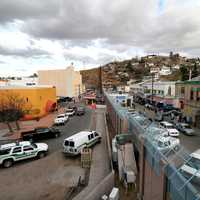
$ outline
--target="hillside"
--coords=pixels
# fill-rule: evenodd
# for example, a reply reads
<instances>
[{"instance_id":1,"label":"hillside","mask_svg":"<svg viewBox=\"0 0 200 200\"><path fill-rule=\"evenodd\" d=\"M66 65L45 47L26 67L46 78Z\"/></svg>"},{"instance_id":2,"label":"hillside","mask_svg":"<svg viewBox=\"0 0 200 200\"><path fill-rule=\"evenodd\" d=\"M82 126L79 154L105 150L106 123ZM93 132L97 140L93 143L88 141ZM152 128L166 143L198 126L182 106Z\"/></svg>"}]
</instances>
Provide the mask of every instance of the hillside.
<instances>
[{"instance_id":1,"label":"hillside","mask_svg":"<svg viewBox=\"0 0 200 200\"><path fill-rule=\"evenodd\" d=\"M182 57L177 54L172 54L172 52L169 56L149 55L144 57L138 58L133 58L129 60L119 61L109 63L105 65L101 68L96 68L88 70L81 71L83 82L86 86L86 88L98 88L100 85L100 74L102 74L102 83L103 87L109 87L122 85L126 85L128 80L134 80L138 82L143 80L146 76L147 79L151 74L153 69L162 70L167 67L170 71L170 74L166 75L159 75L159 79L165 81L173 81L187 79L189 78L189 69L192 69L192 78L200 74L200 59Z\"/></svg>"}]
</instances>

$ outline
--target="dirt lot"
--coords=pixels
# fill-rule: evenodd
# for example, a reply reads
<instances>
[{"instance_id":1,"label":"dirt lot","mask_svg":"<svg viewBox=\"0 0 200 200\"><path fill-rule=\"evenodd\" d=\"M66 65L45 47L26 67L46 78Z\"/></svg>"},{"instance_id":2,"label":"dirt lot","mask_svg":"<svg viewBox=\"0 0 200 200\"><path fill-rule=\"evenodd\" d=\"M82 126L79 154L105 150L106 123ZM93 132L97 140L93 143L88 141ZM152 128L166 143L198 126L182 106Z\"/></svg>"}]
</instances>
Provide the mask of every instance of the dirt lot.
<instances>
[{"instance_id":1,"label":"dirt lot","mask_svg":"<svg viewBox=\"0 0 200 200\"><path fill-rule=\"evenodd\" d=\"M19 163L12 168L8 169L1 169L0 174L1 179L0 184L0 189L1 199L8 200L27 200L43 199L54 200L61 199L63 200L66 192L69 187L77 184L79 176L85 177L85 172L80 166L80 158L74 158L66 159L60 152L56 152L40 160L26 161ZM8 179L8 173L9 177L13 177Z\"/></svg>"}]
</instances>

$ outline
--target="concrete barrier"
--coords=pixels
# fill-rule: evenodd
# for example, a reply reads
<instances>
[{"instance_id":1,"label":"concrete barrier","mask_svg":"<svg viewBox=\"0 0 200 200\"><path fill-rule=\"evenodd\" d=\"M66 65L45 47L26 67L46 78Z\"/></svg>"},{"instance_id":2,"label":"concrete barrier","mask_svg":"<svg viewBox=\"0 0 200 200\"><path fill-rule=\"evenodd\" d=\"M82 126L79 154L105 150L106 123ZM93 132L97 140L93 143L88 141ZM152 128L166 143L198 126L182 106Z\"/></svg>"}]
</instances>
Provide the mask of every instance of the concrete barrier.
<instances>
[{"instance_id":1,"label":"concrete barrier","mask_svg":"<svg viewBox=\"0 0 200 200\"><path fill-rule=\"evenodd\" d=\"M89 194L89 195L85 197L84 200L97 200L100 199L105 193L106 195L110 194L111 191L114 186L114 171L113 171L103 179ZM80 200L82 200L84 199L80 199ZM79 200L79 199L75 199L78 200Z\"/></svg>"}]
</instances>

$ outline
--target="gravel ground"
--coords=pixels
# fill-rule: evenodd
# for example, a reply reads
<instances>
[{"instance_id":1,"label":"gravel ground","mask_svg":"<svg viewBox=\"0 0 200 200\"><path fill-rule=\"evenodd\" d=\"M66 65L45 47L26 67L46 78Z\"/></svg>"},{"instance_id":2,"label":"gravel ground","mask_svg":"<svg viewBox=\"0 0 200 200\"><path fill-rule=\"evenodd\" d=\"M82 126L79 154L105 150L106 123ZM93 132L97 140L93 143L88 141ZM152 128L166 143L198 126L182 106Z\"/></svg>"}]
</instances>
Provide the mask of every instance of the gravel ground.
<instances>
[{"instance_id":1,"label":"gravel ground","mask_svg":"<svg viewBox=\"0 0 200 200\"><path fill-rule=\"evenodd\" d=\"M64 199L66 193L69 187L77 184L79 176L84 177L85 172L80 166L80 157L70 158L66 158L62 153L62 147L63 139L81 130L89 129L91 120L91 111L87 110L86 114L83 116L74 116L65 126L59 127L62 132L62 136L56 139L52 139L44 141L49 144L49 154L45 158L38 160L35 159L23 161L15 164L12 168L6 169L0 168L0 199L5 200L41 200L39 199L48 200L57 200Z\"/></svg>"}]
</instances>

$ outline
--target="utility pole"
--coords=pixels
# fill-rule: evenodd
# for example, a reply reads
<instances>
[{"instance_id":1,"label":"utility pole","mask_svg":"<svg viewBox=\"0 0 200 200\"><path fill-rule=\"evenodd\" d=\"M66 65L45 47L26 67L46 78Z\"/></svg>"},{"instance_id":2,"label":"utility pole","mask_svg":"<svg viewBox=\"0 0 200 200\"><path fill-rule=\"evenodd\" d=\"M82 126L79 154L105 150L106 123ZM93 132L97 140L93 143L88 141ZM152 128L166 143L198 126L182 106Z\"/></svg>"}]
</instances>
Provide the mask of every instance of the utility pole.
<instances>
[{"instance_id":1,"label":"utility pole","mask_svg":"<svg viewBox=\"0 0 200 200\"><path fill-rule=\"evenodd\" d=\"M152 72L151 76L152 74L152 92L151 99L153 105L153 96L154 84L154 74Z\"/></svg>"},{"instance_id":2,"label":"utility pole","mask_svg":"<svg viewBox=\"0 0 200 200\"><path fill-rule=\"evenodd\" d=\"M102 93L102 67L100 65L99 70L99 89L101 95Z\"/></svg>"}]
</instances>

